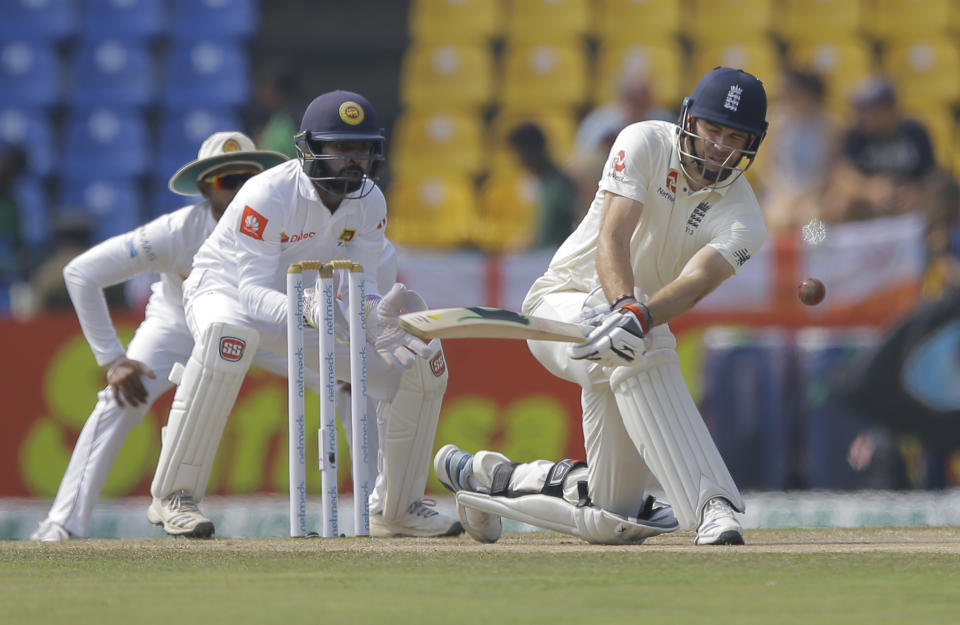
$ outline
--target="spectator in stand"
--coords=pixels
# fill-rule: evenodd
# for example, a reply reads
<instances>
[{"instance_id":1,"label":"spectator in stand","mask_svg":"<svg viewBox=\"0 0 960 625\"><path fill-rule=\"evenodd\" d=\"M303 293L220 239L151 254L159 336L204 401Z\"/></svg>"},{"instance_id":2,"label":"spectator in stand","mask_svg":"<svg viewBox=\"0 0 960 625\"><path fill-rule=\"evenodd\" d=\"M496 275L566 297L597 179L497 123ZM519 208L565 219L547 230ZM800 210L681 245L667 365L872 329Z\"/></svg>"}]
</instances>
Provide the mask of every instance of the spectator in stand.
<instances>
[{"instance_id":1,"label":"spectator in stand","mask_svg":"<svg viewBox=\"0 0 960 625\"><path fill-rule=\"evenodd\" d=\"M530 249L555 249L568 237L573 228L573 218L575 203L577 199L575 183L552 161L547 151L546 138L540 127L532 123L526 123L518 126L511 131L508 137L509 144L518 157L524 168L537 178L540 188L540 196L536 226L530 245Z\"/></svg>"},{"instance_id":2,"label":"spectator in stand","mask_svg":"<svg viewBox=\"0 0 960 625\"><path fill-rule=\"evenodd\" d=\"M578 198L576 206L581 207L589 206L597 189L597 179L609 154L610 149L621 130L632 123L649 120L676 121L676 115L654 105L653 88L644 69L626 63L617 77L617 100L590 111L580 124L575 138L573 161L566 170L577 186Z\"/></svg>"},{"instance_id":3,"label":"spectator in stand","mask_svg":"<svg viewBox=\"0 0 960 625\"><path fill-rule=\"evenodd\" d=\"M283 153L292 158L296 156L295 148L289 138L299 131L299 113L304 108L298 94L299 77L294 70L275 64L267 64L260 71L255 85L253 110L251 112L251 123L257 144L265 150Z\"/></svg>"},{"instance_id":4,"label":"spectator in stand","mask_svg":"<svg viewBox=\"0 0 960 625\"><path fill-rule=\"evenodd\" d=\"M904 117L898 106L893 85L881 78L871 78L857 89L852 100L856 115L856 124L845 132L842 142L842 153L823 198L824 218L832 223L903 214L919 209L929 198L926 192L931 175L935 170L935 160L928 131L921 123Z\"/></svg>"},{"instance_id":5,"label":"spectator in stand","mask_svg":"<svg viewBox=\"0 0 960 625\"><path fill-rule=\"evenodd\" d=\"M932 201L925 203L926 222L925 243L927 262L923 285L923 294L926 299L933 299L939 297L949 290L960 290L960 187L957 182L951 175L941 172L933 178L929 191Z\"/></svg>"},{"instance_id":6,"label":"spectator in stand","mask_svg":"<svg viewBox=\"0 0 960 625\"><path fill-rule=\"evenodd\" d=\"M756 177L760 187L759 192L768 228L772 230L801 227L820 215L821 197L837 157L839 133L824 104L825 87L823 81L816 73L795 69L785 71L782 90L774 108L765 149L758 159Z\"/></svg>"},{"instance_id":7,"label":"spectator in stand","mask_svg":"<svg viewBox=\"0 0 960 625\"><path fill-rule=\"evenodd\" d=\"M865 425L849 447L848 462L862 477L861 488L898 488L902 487L941 488L947 486L948 455L960 446L960 394L955 381L960 378L960 360L956 356L958 344L957 321L960 317L960 187L951 175L935 171L924 178L923 201L917 208L923 212L926 221L925 242L927 265L924 274L922 297L913 310L889 329L875 347L855 356L834 380L836 397L864 420ZM912 448L904 436L915 437L921 453L911 464L917 475L909 483L902 450Z\"/></svg>"},{"instance_id":8,"label":"spectator in stand","mask_svg":"<svg viewBox=\"0 0 960 625\"><path fill-rule=\"evenodd\" d=\"M609 154L609 150L620 131L628 125L636 122L649 120L676 121L676 115L654 105L652 88L645 71L635 66L627 65L621 71L617 79L617 101L593 109L581 122L575 140L575 147L578 152L601 152L601 161Z\"/></svg>"}]
</instances>

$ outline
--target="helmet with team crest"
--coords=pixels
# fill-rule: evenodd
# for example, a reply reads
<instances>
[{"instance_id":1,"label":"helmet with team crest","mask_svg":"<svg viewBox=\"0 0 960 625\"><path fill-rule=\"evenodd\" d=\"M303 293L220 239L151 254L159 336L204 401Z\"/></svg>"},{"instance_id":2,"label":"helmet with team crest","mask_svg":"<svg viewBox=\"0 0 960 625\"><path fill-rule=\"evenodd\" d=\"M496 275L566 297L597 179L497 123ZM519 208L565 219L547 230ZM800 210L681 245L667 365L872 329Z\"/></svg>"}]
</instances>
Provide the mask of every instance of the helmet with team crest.
<instances>
[{"instance_id":1,"label":"helmet with team crest","mask_svg":"<svg viewBox=\"0 0 960 625\"><path fill-rule=\"evenodd\" d=\"M701 78L691 96L684 98L681 109L676 145L684 172L689 177L702 180L706 185L718 188L730 185L751 166L768 127L766 119L767 99L765 89L761 81L743 70L726 67L716 67Z\"/></svg>"},{"instance_id":2,"label":"helmet with team crest","mask_svg":"<svg viewBox=\"0 0 960 625\"><path fill-rule=\"evenodd\" d=\"M361 198L373 189L373 184L366 184L367 180L376 180L377 169L384 158L384 131L380 128L375 110L366 97L353 92L338 90L320 95L311 102L304 114L299 132L294 137L297 154L304 172L321 190L341 198Z\"/></svg>"}]
</instances>

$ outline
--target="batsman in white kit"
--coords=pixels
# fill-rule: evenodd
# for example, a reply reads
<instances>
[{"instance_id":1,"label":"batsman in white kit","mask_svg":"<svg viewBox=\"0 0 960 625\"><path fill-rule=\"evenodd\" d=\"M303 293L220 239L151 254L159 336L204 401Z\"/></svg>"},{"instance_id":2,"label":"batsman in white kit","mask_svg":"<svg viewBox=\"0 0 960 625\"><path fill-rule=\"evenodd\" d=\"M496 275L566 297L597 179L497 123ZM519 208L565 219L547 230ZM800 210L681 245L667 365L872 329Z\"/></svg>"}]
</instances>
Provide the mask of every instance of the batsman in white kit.
<instances>
[{"instance_id":1,"label":"batsman in white kit","mask_svg":"<svg viewBox=\"0 0 960 625\"><path fill-rule=\"evenodd\" d=\"M743 173L753 161L767 129L765 88L757 78L741 70L719 66L704 75L682 106L678 124L652 120L626 126L614 142L588 214L555 254L545 274L534 283L523 302L523 313L582 325L586 339L582 344L529 340L530 351L552 374L580 385L586 462L542 460L520 465L493 450L468 454L450 443L439 450L433 463L439 479L456 494L457 509L466 531L479 541L494 542L500 537L502 516L579 537L593 543L640 543L648 537L682 528L694 530L699 545L744 544L742 529L735 512L744 512L744 502L682 378L674 337L666 323L685 312L737 271L761 246L767 234L759 205Z\"/></svg>"},{"instance_id":2,"label":"batsman in white kit","mask_svg":"<svg viewBox=\"0 0 960 625\"><path fill-rule=\"evenodd\" d=\"M224 426L257 348L287 359L287 270L291 264L303 261L349 260L364 267L367 319L367 393L377 402L378 473L370 499L369 529L372 536L442 536L462 533L460 522L436 510L423 497L447 374L439 341L425 343L398 329L398 314L426 308L421 297L397 283L382 298L375 279L385 241L386 201L373 179L384 156L384 138L372 105L360 94L336 90L315 98L305 111L299 133L294 138L299 157L261 173L243 186L194 258L193 270L184 284L184 310L196 345L182 373L162 440L161 458L150 490L154 498L147 519L175 534L212 523L195 506L203 497ZM336 379L350 381L346 337L337 344ZM312 327L320 325L320 296L304 304L305 316ZM304 351L307 369L320 371L317 349ZM311 330L304 339L307 346L317 346L317 330Z\"/></svg>"},{"instance_id":3,"label":"batsman in white kit","mask_svg":"<svg viewBox=\"0 0 960 625\"><path fill-rule=\"evenodd\" d=\"M191 268L194 255L242 184L257 173L288 160L282 153L256 150L253 142L241 132L218 132L205 139L196 160L184 166L170 178L169 186L174 192L189 196L203 195L200 201L159 217L131 232L112 237L73 259L64 269L64 278L82 329L99 365L108 366L107 385L98 395L96 406L82 429L49 514L30 537L34 540L59 541L88 535L91 513L128 432L141 422L157 398L173 386L167 377L175 362L186 360L194 344L183 314L182 283ZM125 349L112 323L102 290L144 273L159 273L160 279L153 284L144 319ZM258 353L256 364L280 375L286 375L285 361L271 354ZM192 531L205 532L205 526Z\"/></svg>"}]
</instances>

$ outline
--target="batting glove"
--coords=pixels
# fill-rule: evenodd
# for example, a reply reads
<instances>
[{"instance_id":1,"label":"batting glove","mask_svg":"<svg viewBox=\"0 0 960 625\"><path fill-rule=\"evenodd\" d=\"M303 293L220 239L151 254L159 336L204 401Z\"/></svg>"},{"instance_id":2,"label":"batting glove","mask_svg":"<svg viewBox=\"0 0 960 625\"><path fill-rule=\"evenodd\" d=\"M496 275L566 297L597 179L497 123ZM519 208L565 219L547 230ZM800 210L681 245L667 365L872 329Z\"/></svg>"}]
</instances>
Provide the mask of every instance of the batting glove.
<instances>
[{"instance_id":1,"label":"batting glove","mask_svg":"<svg viewBox=\"0 0 960 625\"><path fill-rule=\"evenodd\" d=\"M651 325L650 315L645 305L637 302L633 297L619 299L615 304L616 308L602 315L592 315L588 323L595 326L587 336L584 343L572 345L570 349L571 358L579 360L586 359L603 366L621 366L630 364L645 352L646 346L644 338Z\"/></svg>"}]
</instances>

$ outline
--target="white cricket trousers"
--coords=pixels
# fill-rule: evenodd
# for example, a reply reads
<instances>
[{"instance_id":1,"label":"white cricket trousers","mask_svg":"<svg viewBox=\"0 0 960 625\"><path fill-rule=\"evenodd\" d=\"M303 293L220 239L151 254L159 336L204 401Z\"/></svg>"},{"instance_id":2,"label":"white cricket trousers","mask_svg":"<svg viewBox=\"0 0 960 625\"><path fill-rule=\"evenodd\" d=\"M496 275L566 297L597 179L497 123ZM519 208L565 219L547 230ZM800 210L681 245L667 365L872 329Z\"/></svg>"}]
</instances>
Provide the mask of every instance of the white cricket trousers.
<instances>
[{"instance_id":1,"label":"white cricket trousers","mask_svg":"<svg viewBox=\"0 0 960 625\"><path fill-rule=\"evenodd\" d=\"M625 429L622 416L609 383L609 374L613 369L600 366L587 360L574 360L569 355L569 343L554 341L527 341L535 358L557 377L577 383L581 386L582 424L586 454L588 493L594 505L623 516L636 517L648 495L662 496L662 490ZM559 292L546 295L536 308L528 312L533 315L568 322L576 322L589 294L577 292ZM544 471L549 470L550 464L542 464Z\"/></svg>"},{"instance_id":2,"label":"white cricket trousers","mask_svg":"<svg viewBox=\"0 0 960 625\"><path fill-rule=\"evenodd\" d=\"M167 379L174 362L185 362L192 350L193 340L184 324L172 324L148 316L137 329L127 348L126 357L144 363L156 373L156 379L142 376L142 381L147 393L146 402L135 407L125 401L123 408L114 400L113 391L109 386L98 393L95 407L83 426L47 519L63 525L74 536L87 536L91 514L111 469L129 432L140 423L158 397L173 386Z\"/></svg>"}]
</instances>

